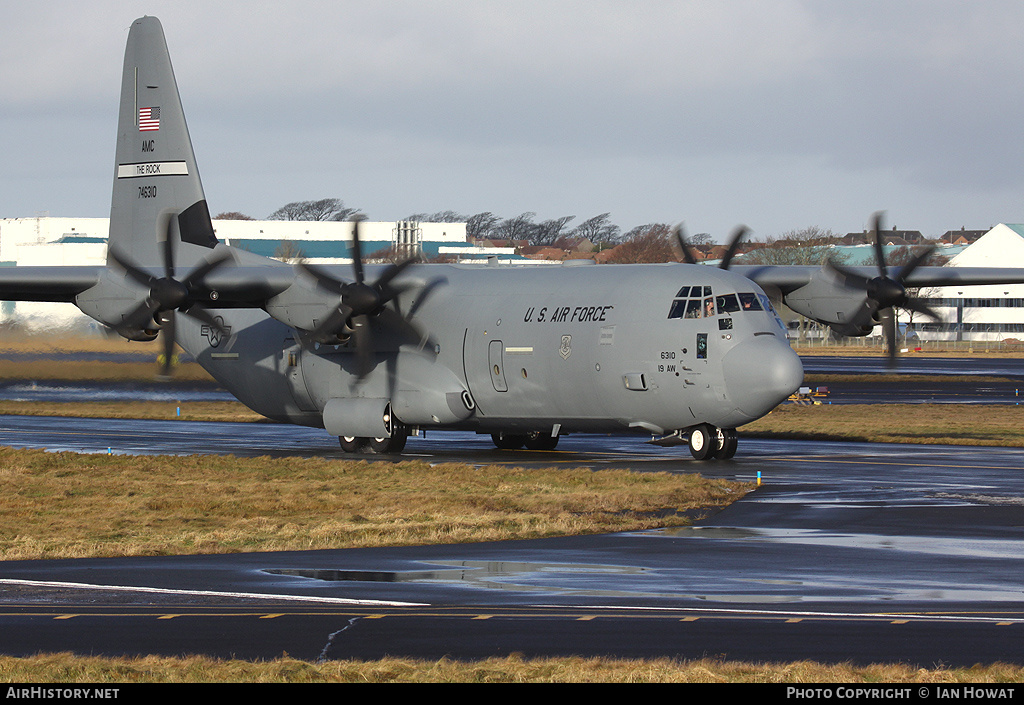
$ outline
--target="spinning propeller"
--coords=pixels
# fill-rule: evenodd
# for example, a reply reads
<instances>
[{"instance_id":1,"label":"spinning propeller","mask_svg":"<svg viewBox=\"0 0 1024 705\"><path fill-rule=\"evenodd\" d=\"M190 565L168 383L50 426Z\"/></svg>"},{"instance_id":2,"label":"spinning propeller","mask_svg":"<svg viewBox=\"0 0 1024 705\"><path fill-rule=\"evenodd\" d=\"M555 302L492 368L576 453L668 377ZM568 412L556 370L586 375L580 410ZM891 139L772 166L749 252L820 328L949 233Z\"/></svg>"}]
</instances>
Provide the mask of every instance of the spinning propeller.
<instances>
[{"instance_id":1,"label":"spinning propeller","mask_svg":"<svg viewBox=\"0 0 1024 705\"><path fill-rule=\"evenodd\" d=\"M732 261L737 252L742 241L749 231L748 227L740 225L734 230L729 242L726 252L718 266L723 269L729 269ZM682 252L685 262L691 264L696 264L697 260L693 248L688 242L682 225L678 225L673 229L673 233Z\"/></svg>"},{"instance_id":2,"label":"spinning propeller","mask_svg":"<svg viewBox=\"0 0 1024 705\"><path fill-rule=\"evenodd\" d=\"M205 277L231 259L230 255L223 253L205 258L181 280L175 279L174 250L171 228L169 220L163 251L164 277L155 277L138 267L114 248L109 253L112 260L123 269L130 278L149 289L149 293L143 301L123 316L122 323L114 328L127 332L138 331L151 331L154 327L162 333L162 361L161 376L167 376L170 371L175 340L175 312L179 311L211 327L224 337L228 334L223 325L197 304L210 300L211 291L205 286Z\"/></svg>"},{"instance_id":3,"label":"spinning propeller","mask_svg":"<svg viewBox=\"0 0 1024 705\"><path fill-rule=\"evenodd\" d=\"M408 319L385 306L405 289L392 287L393 280L409 266L418 262L418 258L409 258L387 267L375 281L367 282L365 278L360 235L360 225L364 218L357 218L355 222L352 242L355 282L346 282L338 280L319 267L303 263L298 265L318 282L321 287L339 296L337 305L331 313L310 332L313 338L321 342L336 342L354 338L358 364L358 375L361 380L368 374L374 349L370 321L371 316L394 328L421 341L428 339Z\"/></svg>"},{"instance_id":4,"label":"spinning propeller","mask_svg":"<svg viewBox=\"0 0 1024 705\"><path fill-rule=\"evenodd\" d=\"M921 313L938 321L938 315L922 301L907 294L905 283L911 274L932 255L935 248L931 244L914 255L908 263L900 268L894 276L890 276L885 260L882 242L882 213L875 213L873 220L875 258L879 273L877 277L869 278L829 260L826 265L842 278L847 285L865 291L866 299L850 325L857 327L864 327L877 321L882 323L888 349L889 365L894 366L896 358L896 320L893 308L897 307Z\"/></svg>"}]
</instances>

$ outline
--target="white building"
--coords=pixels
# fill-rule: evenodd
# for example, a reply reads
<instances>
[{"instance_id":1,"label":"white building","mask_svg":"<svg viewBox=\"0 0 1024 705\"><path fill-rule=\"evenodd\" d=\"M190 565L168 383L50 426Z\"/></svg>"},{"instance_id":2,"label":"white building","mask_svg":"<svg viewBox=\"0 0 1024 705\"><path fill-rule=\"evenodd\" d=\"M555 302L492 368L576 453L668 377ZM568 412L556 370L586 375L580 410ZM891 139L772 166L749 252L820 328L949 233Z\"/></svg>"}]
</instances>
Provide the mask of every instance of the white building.
<instances>
[{"instance_id":1,"label":"white building","mask_svg":"<svg viewBox=\"0 0 1024 705\"><path fill-rule=\"evenodd\" d=\"M38 266L105 265L109 222L107 218L32 217L28 218L0 219L0 266ZM347 264L351 262L352 222L322 221L279 221L213 220L214 230L220 242L261 255L286 260L298 259L317 264ZM360 235L364 260L375 254L396 249L403 256L421 255L429 259L449 255L464 261L496 253L477 250L466 242L466 223L366 222L361 224ZM31 327L61 327L85 325L89 320L72 305L28 302L4 302L0 312L0 322L17 321Z\"/></svg>"},{"instance_id":2,"label":"white building","mask_svg":"<svg viewBox=\"0 0 1024 705\"><path fill-rule=\"evenodd\" d=\"M921 340L1000 341L1011 338L1024 340L1024 284L976 286L946 287L923 290L918 293L935 312L941 316L942 322L932 322L919 315L915 315L912 327ZM1024 225L998 224L949 262L948 267L1024 267ZM906 322L906 312L900 312L900 323Z\"/></svg>"}]
</instances>

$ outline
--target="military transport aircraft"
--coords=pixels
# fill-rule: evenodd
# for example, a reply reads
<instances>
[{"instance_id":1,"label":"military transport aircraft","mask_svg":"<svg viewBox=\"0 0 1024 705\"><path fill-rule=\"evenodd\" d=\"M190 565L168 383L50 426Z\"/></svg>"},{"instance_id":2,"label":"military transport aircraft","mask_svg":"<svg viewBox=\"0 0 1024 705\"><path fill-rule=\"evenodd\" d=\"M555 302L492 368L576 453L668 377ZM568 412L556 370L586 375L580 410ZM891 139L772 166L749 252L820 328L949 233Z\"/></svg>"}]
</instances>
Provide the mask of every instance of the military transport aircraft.
<instances>
[{"instance_id":1,"label":"military transport aircraft","mask_svg":"<svg viewBox=\"0 0 1024 705\"><path fill-rule=\"evenodd\" d=\"M908 297L904 287L1024 282L1024 270L922 268L924 254L891 275L877 243L877 270L866 267L730 267L738 236L720 268L690 264L531 267L423 264L413 261L365 267L355 222L352 268L285 264L218 243L213 229L160 21L146 16L131 25L124 62L106 267L19 267L0 269L0 300L66 301L131 340L152 340L162 332L167 347L177 342L241 402L271 419L324 428L349 452L401 452L409 434L428 429L461 429L489 433L499 448L553 449L561 435L577 432L644 431L657 443L687 445L695 458L731 458L736 451L736 428L766 414L798 388L804 373L771 300L848 334L866 334L881 319L893 347L892 307L926 308Z\"/></svg>"}]
</instances>

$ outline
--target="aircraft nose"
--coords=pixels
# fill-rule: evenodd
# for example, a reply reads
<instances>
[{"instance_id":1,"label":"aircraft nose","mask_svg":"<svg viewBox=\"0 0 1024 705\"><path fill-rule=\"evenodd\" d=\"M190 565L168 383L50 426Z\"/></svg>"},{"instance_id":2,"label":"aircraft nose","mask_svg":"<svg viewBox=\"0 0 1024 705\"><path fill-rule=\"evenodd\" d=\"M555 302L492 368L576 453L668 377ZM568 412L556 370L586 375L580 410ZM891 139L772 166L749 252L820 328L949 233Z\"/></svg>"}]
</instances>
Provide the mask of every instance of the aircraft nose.
<instances>
[{"instance_id":1,"label":"aircraft nose","mask_svg":"<svg viewBox=\"0 0 1024 705\"><path fill-rule=\"evenodd\" d=\"M762 335L742 342L728 352L723 359L723 369L728 397L741 412L755 419L763 416L797 390L803 381L803 369L799 358L787 342L773 335Z\"/></svg>"}]
</instances>

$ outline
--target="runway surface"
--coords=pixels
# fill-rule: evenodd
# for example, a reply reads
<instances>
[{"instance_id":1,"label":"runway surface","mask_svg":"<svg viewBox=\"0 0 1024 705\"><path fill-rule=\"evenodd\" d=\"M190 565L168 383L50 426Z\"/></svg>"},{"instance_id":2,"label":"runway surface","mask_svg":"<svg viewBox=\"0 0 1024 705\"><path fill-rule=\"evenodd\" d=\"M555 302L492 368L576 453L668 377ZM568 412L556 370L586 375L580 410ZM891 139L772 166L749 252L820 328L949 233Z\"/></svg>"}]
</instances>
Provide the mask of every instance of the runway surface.
<instances>
[{"instance_id":1,"label":"runway surface","mask_svg":"<svg viewBox=\"0 0 1024 705\"><path fill-rule=\"evenodd\" d=\"M0 564L0 652L18 654L55 650L116 654L161 653L271 658L286 653L303 659L400 656L472 658L509 654L695 658L713 656L756 661L899 661L922 666L1024 661L1024 471L1024 449L743 440L735 461L698 463L684 450L644 445L642 437L569 436L555 452L496 451L486 436L438 433L410 440L406 453L435 462L634 468L641 471L693 472L763 482L758 491L692 528L558 539L444 546L208 556L13 562ZM214 424L0 417L0 444L86 452L317 455L344 457L335 440L322 431L271 424Z\"/></svg>"}]
</instances>

